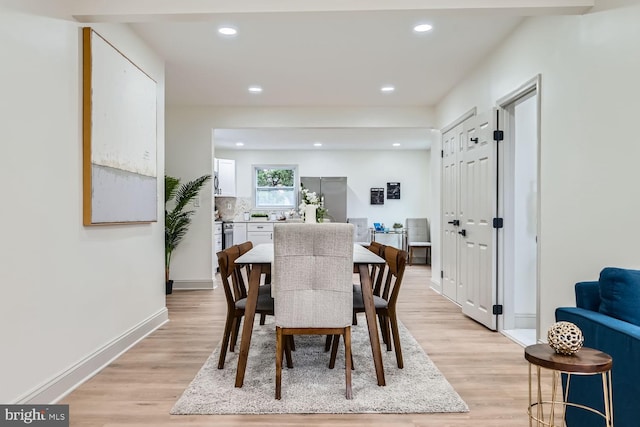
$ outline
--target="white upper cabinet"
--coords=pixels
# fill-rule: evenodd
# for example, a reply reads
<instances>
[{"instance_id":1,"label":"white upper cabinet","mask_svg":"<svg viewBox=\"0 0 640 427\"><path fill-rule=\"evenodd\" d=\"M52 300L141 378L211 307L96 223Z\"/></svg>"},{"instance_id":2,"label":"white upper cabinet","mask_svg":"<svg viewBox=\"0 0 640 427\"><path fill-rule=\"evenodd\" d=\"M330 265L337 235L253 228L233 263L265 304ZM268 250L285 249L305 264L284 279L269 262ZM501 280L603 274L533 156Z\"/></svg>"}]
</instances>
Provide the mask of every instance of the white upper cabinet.
<instances>
[{"instance_id":1,"label":"white upper cabinet","mask_svg":"<svg viewBox=\"0 0 640 427\"><path fill-rule=\"evenodd\" d=\"M227 159L216 159L214 161L214 170L217 177L217 186L215 189L215 195L219 196L234 197L236 196L236 183L235 164L235 160Z\"/></svg>"}]
</instances>

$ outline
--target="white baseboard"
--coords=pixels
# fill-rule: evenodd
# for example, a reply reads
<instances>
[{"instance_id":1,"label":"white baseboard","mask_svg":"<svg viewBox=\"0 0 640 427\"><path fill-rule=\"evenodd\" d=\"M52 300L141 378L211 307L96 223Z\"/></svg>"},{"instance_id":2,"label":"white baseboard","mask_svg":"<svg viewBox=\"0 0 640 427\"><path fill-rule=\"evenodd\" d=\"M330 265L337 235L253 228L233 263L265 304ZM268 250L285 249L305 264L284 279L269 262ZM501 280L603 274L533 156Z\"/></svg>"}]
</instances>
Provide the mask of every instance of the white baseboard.
<instances>
[{"instance_id":1,"label":"white baseboard","mask_svg":"<svg viewBox=\"0 0 640 427\"><path fill-rule=\"evenodd\" d=\"M203 290L207 289L209 290L214 289L214 280L174 280L173 286L173 290Z\"/></svg>"},{"instance_id":2,"label":"white baseboard","mask_svg":"<svg viewBox=\"0 0 640 427\"><path fill-rule=\"evenodd\" d=\"M439 278L436 278L432 277L431 280L431 284L430 288L436 292L440 294L442 294L442 286L440 281Z\"/></svg>"},{"instance_id":3,"label":"white baseboard","mask_svg":"<svg viewBox=\"0 0 640 427\"><path fill-rule=\"evenodd\" d=\"M136 344L168 321L168 310L164 306L162 309L102 347L82 360L21 397L14 404L52 404L56 403L93 376Z\"/></svg>"}]
</instances>

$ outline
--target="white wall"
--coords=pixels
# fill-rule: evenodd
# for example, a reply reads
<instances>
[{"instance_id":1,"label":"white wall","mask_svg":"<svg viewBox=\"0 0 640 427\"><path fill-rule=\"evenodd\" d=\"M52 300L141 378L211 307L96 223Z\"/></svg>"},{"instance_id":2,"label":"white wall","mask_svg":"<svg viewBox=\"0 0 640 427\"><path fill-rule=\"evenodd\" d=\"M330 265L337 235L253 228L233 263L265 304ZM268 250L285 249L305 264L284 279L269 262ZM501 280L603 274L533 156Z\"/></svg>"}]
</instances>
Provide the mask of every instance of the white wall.
<instances>
[{"instance_id":1,"label":"white wall","mask_svg":"<svg viewBox=\"0 0 640 427\"><path fill-rule=\"evenodd\" d=\"M479 112L488 109L500 98L538 74L542 74L541 99L541 208L539 241L540 249L540 315L539 332L545 331L554 320L554 309L559 306L574 306L574 282L597 279L599 271L606 266L640 267L637 243L640 238L640 229L635 225L640 207L637 187L640 146L635 135L635 125L640 108L638 77L640 73L640 44L640 4L632 1L597 1L597 11L581 16L536 17L528 19L514 33L477 71L452 91L438 106L439 122L443 126L476 105Z\"/></svg>"},{"instance_id":2,"label":"white wall","mask_svg":"<svg viewBox=\"0 0 640 427\"><path fill-rule=\"evenodd\" d=\"M259 164L297 164L299 176L346 176L348 188L347 201L347 217L368 217L370 226L375 222L381 222L390 228L395 221L404 224L407 217L430 217L432 209L430 154L429 150L331 151L318 150L284 151L216 150L216 157L236 160L237 196L252 198L252 166ZM401 182L401 200L385 200L384 205L370 205L370 187L386 187L386 182Z\"/></svg>"},{"instance_id":3,"label":"white wall","mask_svg":"<svg viewBox=\"0 0 640 427\"><path fill-rule=\"evenodd\" d=\"M168 106L166 114L166 171L170 174L186 178L197 176L212 172L213 156L221 157L213 148L213 128L291 127L412 127L429 128L435 126L435 114L433 109L424 107L392 108L369 107L361 108L309 107L279 107L267 108ZM211 275L213 255L211 233L211 217L212 209L211 185L201 196L201 206L194 218L191 230L174 255L172 262L172 277L179 281L212 281ZM374 172L386 176L385 168ZM428 206L434 206L433 201L427 201Z\"/></svg>"},{"instance_id":4,"label":"white wall","mask_svg":"<svg viewBox=\"0 0 640 427\"><path fill-rule=\"evenodd\" d=\"M57 377L149 319L166 316L163 277L163 223L125 226L84 227L82 223L81 54L81 31L77 24L2 11L0 15L0 49L3 58L0 70L0 138L3 152L0 156L0 181L4 183L0 217L3 227L0 249L2 294L0 298L0 336L2 340L0 355L0 402L10 403L29 398ZM164 76L163 65L126 27L101 25L94 28L158 81L158 172L162 174L164 159Z\"/></svg>"}]
</instances>

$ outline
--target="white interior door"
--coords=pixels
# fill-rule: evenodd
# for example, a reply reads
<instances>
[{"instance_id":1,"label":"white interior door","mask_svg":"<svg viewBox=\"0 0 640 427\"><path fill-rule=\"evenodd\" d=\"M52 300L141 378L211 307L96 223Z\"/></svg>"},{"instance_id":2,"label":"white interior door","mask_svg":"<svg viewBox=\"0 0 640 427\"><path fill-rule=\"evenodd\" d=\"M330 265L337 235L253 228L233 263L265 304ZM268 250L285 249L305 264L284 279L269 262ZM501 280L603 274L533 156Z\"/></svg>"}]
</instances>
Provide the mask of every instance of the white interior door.
<instances>
[{"instance_id":1,"label":"white interior door","mask_svg":"<svg viewBox=\"0 0 640 427\"><path fill-rule=\"evenodd\" d=\"M460 202L458 218L460 222L458 233L460 251L458 276L459 288L463 294L461 305L463 313L491 329L495 330L497 325L496 317L493 313L493 307L496 302L495 257L495 232L493 226L493 219L496 215L496 164L495 157L496 149L493 134L497 117L494 110L471 118L464 123L464 136L462 158L460 169Z\"/></svg>"},{"instance_id":2,"label":"white interior door","mask_svg":"<svg viewBox=\"0 0 640 427\"><path fill-rule=\"evenodd\" d=\"M441 254L442 272L442 293L452 300L459 303L457 292L458 286L457 276L458 272L458 206L459 184L459 162L462 146L463 125L460 124L443 134L442 149L442 216L442 250Z\"/></svg>"}]
</instances>

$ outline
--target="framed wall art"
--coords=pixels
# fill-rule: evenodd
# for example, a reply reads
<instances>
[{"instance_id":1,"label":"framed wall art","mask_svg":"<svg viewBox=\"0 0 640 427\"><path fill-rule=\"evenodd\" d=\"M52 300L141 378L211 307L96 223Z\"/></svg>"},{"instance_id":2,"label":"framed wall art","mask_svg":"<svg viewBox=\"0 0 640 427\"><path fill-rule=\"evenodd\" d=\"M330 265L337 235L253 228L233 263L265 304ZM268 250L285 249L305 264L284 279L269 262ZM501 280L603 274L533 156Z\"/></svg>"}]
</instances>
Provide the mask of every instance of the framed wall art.
<instances>
[{"instance_id":1,"label":"framed wall art","mask_svg":"<svg viewBox=\"0 0 640 427\"><path fill-rule=\"evenodd\" d=\"M388 182L387 185L387 199L400 199L400 182Z\"/></svg>"},{"instance_id":2,"label":"framed wall art","mask_svg":"<svg viewBox=\"0 0 640 427\"><path fill-rule=\"evenodd\" d=\"M83 225L94 225L155 222L158 217L156 139L157 115L156 82L91 28L85 27L83 32Z\"/></svg>"},{"instance_id":3,"label":"framed wall art","mask_svg":"<svg viewBox=\"0 0 640 427\"><path fill-rule=\"evenodd\" d=\"M370 204L373 205L380 205L384 204L384 188L371 188L370 191Z\"/></svg>"}]
</instances>

